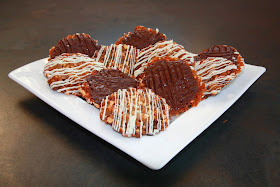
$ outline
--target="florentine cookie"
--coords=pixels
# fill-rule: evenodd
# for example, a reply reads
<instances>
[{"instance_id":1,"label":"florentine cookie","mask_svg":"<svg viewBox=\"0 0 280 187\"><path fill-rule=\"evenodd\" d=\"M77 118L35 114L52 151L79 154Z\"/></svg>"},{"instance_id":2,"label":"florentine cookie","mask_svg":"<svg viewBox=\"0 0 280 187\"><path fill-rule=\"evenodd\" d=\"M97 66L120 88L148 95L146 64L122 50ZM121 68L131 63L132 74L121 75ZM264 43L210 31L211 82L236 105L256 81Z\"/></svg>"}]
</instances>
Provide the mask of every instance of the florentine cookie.
<instances>
[{"instance_id":1,"label":"florentine cookie","mask_svg":"<svg viewBox=\"0 0 280 187\"><path fill-rule=\"evenodd\" d=\"M89 57L93 56L94 52L99 49L100 49L100 47L97 40L91 39L91 37L87 34L82 33L82 34L76 33L78 34L69 35L61 40L54 46L50 49L49 54L49 59L52 59L59 55L63 54L64 53L80 53L88 55Z\"/></svg>"},{"instance_id":2,"label":"florentine cookie","mask_svg":"<svg viewBox=\"0 0 280 187\"><path fill-rule=\"evenodd\" d=\"M124 36L118 39L119 40L115 43L118 45L119 44L125 44L133 46L137 48L138 49L142 49L154 44L159 41L163 41L167 38L166 37L164 34L160 33L158 29L154 30L150 28L148 28L141 26L136 26L134 31L133 33L129 32L128 34L124 34Z\"/></svg>"},{"instance_id":3,"label":"florentine cookie","mask_svg":"<svg viewBox=\"0 0 280 187\"><path fill-rule=\"evenodd\" d=\"M129 75L129 76L133 76L135 63L136 61L136 57L138 54L139 49L138 51L134 46L120 44L120 45L111 44L110 46L101 46L100 50L95 53L93 57L96 61L104 63L105 67L119 70Z\"/></svg>"},{"instance_id":4,"label":"florentine cookie","mask_svg":"<svg viewBox=\"0 0 280 187\"><path fill-rule=\"evenodd\" d=\"M190 66L194 66L194 58L196 55L185 50L184 47L176 43L171 40L167 40L169 41L162 41L158 42L153 45L148 47L141 50L140 51L137 57L137 61L135 65L134 76L136 77L142 72L146 65L156 57L164 57L166 56L178 58L187 62Z\"/></svg>"},{"instance_id":5,"label":"florentine cookie","mask_svg":"<svg viewBox=\"0 0 280 187\"><path fill-rule=\"evenodd\" d=\"M91 74L93 70L100 70L105 68L103 63L97 62L95 60L84 54L78 53L74 54L74 53L70 54L64 53L52 59L48 62L44 68L44 75L47 77L49 86L54 90L64 93L68 95L71 94L81 96L80 90L81 86L85 81L85 77L90 74Z\"/></svg>"},{"instance_id":6,"label":"florentine cookie","mask_svg":"<svg viewBox=\"0 0 280 187\"><path fill-rule=\"evenodd\" d=\"M170 113L173 115L177 115L183 112L196 105L201 101L203 94L205 88L199 77L198 77L193 69L184 61L177 58L166 57L160 58L156 57L146 66L143 72L137 77L141 82L141 87L147 87L153 90L157 94L162 97L166 99L166 101L171 107Z\"/></svg>"},{"instance_id":7,"label":"florentine cookie","mask_svg":"<svg viewBox=\"0 0 280 187\"><path fill-rule=\"evenodd\" d=\"M102 99L120 89L135 88L138 86L138 82L134 79L125 74L118 70L110 69L103 69L99 71L92 71L94 72L90 75L86 77L86 82L84 83L83 84L81 92L82 93L82 97L85 98L88 103L93 104L99 109Z\"/></svg>"},{"instance_id":8,"label":"florentine cookie","mask_svg":"<svg viewBox=\"0 0 280 187\"><path fill-rule=\"evenodd\" d=\"M130 137L140 137L143 135L154 135L164 130L168 127L170 118L169 113L169 107L165 100L153 92L149 89L139 89L132 88L128 89L121 89L107 97L103 99L101 104L100 111L100 119L111 125L114 130L121 133L123 136Z\"/></svg>"},{"instance_id":9,"label":"florentine cookie","mask_svg":"<svg viewBox=\"0 0 280 187\"><path fill-rule=\"evenodd\" d=\"M244 67L244 60L236 49L230 46L226 45L215 45L203 51L195 57L195 64L194 68L198 75L202 80L205 84L206 88L206 92L204 94L204 98L207 98L208 96L215 95L220 92L221 89L225 86L241 72Z\"/></svg>"}]
</instances>

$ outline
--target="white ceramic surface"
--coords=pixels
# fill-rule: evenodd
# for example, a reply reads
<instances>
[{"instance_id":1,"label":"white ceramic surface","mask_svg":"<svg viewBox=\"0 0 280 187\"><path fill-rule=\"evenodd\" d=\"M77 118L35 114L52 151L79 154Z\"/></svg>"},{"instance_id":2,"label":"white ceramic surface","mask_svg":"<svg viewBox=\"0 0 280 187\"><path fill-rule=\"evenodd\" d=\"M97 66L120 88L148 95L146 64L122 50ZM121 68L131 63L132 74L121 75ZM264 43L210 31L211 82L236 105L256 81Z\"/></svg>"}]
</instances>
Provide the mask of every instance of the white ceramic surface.
<instances>
[{"instance_id":1,"label":"white ceramic surface","mask_svg":"<svg viewBox=\"0 0 280 187\"><path fill-rule=\"evenodd\" d=\"M136 138L127 138L116 132L108 125L102 122L99 118L99 111L93 106L88 104L83 100L74 96L68 96L54 91L50 89L42 72L44 66L47 62L47 58L27 64L9 73L9 77L28 90L45 102L75 122L119 149L126 153L151 169L158 170L164 166L177 154L217 119L266 71L266 68L246 64L245 68L242 73L217 95L200 102L198 106L193 108L177 117L172 119L170 126L166 130L155 136L144 136L140 139Z\"/></svg>"}]
</instances>

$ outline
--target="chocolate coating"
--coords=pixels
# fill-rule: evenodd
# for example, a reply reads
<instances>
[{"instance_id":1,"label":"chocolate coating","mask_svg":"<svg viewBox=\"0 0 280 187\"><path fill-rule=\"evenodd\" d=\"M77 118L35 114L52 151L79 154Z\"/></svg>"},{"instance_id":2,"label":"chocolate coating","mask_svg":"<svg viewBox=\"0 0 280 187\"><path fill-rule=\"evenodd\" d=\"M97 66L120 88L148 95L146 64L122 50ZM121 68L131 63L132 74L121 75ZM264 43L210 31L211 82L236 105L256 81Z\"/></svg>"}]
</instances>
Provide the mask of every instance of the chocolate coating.
<instances>
[{"instance_id":1,"label":"chocolate coating","mask_svg":"<svg viewBox=\"0 0 280 187\"><path fill-rule=\"evenodd\" d=\"M87 34L81 33L83 34L79 34L69 35L58 42L55 46L51 48L49 52L50 58L51 59L55 58L55 57L60 55L63 53L80 53L85 54L91 57L92 57L95 51L100 49L100 46L99 46L97 41L93 39Z\"/></svg>"},{"instance_id":2,"label":"chocolate coating","mask_svg":"<svg viewBox=\"0 0 280 187\"><path fill-rule=\"evenodd\" d=\"M150 45L152 45L159 41L164 41L166 38L167 37L163 34L152 29L141 26L136 26L134 32L132 33L126 34L117 41L116 44L124 44L131 45L139 49L142 49L149 46Z\"/></svg>"},{"instance_id":3,"label":"chocolate coating","mask_svg":"<svg viewBox=\"0 0 280 187\"><path fill-rule=\"evenodd\" d=\"M166 99L167 103L171 106L171 113L177 114L186 110L192 106L196 106L201 99L201 89L189 66L184 62L178 59L179 60L173 61L160 60L150 65L145 69L144 74L143 82L145 86L153 90L157 94Z\"/></svg>"},{"instance_id":4,"label":"chocolate coating","mask_svg":"<svg viewBox=\"0 0 280 187\"><path fill-rule=\"evenodd\" d=\"M238 61L238 59L239 53L235 53L238 51L236 49L230 46L226 45L215 45L203 51L196 57L195 58L196 61L200 61L208 58L209 57L222 57L232 61L233 63L237 63Z\"/></svg>"},{"instance_id":5,"label":"chocolate coating","mask_svg":"<svg viewBox=\"0 0 280 187\"><path fill-rule=\"evenodd\" d=\"M126 89L131 87L135 88L138 86L138 82L134 79L125 74L118 70L110 69L103 69L103 70L96 72L96 74L88 76L86 79L89 85L89 91L92 98L96 104L100 105L103 98L104 98L108 95L112 95L111 94L119 89Z\"/></svg>"}]
</instances>

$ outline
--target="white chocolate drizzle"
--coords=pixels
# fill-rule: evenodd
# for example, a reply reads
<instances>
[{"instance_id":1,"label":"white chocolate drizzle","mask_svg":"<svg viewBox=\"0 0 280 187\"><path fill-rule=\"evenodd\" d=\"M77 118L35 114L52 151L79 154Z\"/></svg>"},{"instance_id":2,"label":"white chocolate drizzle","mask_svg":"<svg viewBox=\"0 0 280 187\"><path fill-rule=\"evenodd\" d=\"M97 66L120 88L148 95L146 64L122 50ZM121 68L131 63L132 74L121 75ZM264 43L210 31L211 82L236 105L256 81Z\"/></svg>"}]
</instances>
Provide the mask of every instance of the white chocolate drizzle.
<instances>
[{"instance_id":1,"label":"white chocolate drizzle","mask_svg":"<svg viewBox=\"0 0 280 187\"><path fill-rule=\"evenodd\" d=\"M104 68L103 63L97 62L95 60L84 54L79 53L71 54L66 54L64 53L52 59L48 62L44 68L44 74L49 80L57 76L60 81L53 81L50 85L51 89L57 89L58 92L63 92L66 94L75 94L79 93L80 84L85 83L85 77L92 73L93 70L100 70Z\"/></svg>"},{"instance_id":2,"label":"white chocolate drizzle","mask_svg":"<svg viewBox=\"0 0 280 187\"><path fill-rule=\"evenodd\" d=\"M201 77L202 81L205 83L206 91L205 93L204 91L204 95L212 94L216 94L220 91L222 87L229 83L230 80L234 79L237 75L234 71L230 74L225 75L221 75L229 70L237 70L238 68L233 62L225 58L219 57L209 57L206 59L201 61L197 61L195 64L194 68L197 73L197 75ZM212 81L213 76L218 76L213 79Z\"/></svg>"},{"instance_id":3,"label":"white chocolate drizzle","mask_svg":"<svg viewBox=\"0 0 280 187\"><path fill-rule=\"evenodd\" d=\"M101 46L101 48L96 54L94 59L99 62L103 62L105 67L109 67L115 69L117 69L129 75L129 76L133 76L134 71L134 67L139 50L132 46L123 44L115 45L116 44L112 44L109 46ZM102 59L103 54L104 55L104 59Z\"/></svg>"},{"instance_id":4,"label":"white chocolate drizzle","mask_svg":"<svg viewBox=\"0 0 280 187\"><path fill-rule=\"evenodd\" d=\"M119 133L122 129L122 135L128 137L135 136L136 130L139 129L140 137L143 135L143 129L145 125L146 134L150 135L154 135L160 132L162 128L165 129L169 124L169 107L165 100L157 95L149 89L139 89L132 88L128 89L120 89L114 93L114 104L112 128ZM106 114L108 107L107 103L109 96L108 96L102 100L100 109L104 108L103 113L101 119L105 121ZM157 121L157 125L158 126L154 127L154 121ZM137 122L140 126L137 128Z\"/></svg>"},{"instance_id":5,"label":"white chocolate drizzle","mask_svg":"<svg viewBox=\"0 0 280 187\"><path fill-rule=\"evenodd\" d=\"M184 60L190 65L192 65L194 61L194 58L196 55L185 50L183 46L176 44L173 40L169 40L167 41L157 42L157 43L149 47L140 50L139 54L137 57L137 61L134 68L135 70L134 75L136 78L139 74L143 73L146 66L154 57L164 57L166 56L178 58L182 60Z\"/></svg>"}]
</instances>

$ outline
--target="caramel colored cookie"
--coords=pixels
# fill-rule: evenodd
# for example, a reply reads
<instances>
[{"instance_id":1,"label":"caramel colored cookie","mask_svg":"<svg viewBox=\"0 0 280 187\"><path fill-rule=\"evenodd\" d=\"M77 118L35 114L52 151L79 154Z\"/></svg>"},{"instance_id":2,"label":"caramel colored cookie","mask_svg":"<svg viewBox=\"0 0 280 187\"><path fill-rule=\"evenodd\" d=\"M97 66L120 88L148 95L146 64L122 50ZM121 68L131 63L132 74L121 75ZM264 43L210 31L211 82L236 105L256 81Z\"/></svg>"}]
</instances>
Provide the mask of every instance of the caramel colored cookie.
<instances>
[{"instance_id":1,"label":"caramel colored cookie","mask_svg":"<svg viewBox=\"0 0 280 187\"><path fill-rule=\"evenodd\" d=\"M101 46L100 50L95 52L94 56L93 57L96 61L104 63L104 66L108 68L120 70L121 72L125 73L130 76L133 77L135 64L137 55L139 50L132 46L123 44L117 45L113 44L109 46Z\"/></svg>"},{"instance_id":2,"label":"caramel colored cookie","mask_svg":"<svg viewBox=\"0 0 280 187\"><path fill-rule=\"evenodd\" d=\"M230 46L226 45L215 45L203 51L195 57L195 64L194 68L198 75L205 84L206 88L206 92L204 92L204 99L212 95L216 95L225 86L232 80L241 72L244 67L244 60L236 49Z\"/></svg>"},{"instance_id":3,"label":"caramel colored cookie","mask_svg":"<svg viewBox=\"0 0 280 187\"><path fill-rule=\"evenodd\" d=\"M141 82L141 87L147 87L153 90L157 94L162 97L166 99L166 101L171 107L170 113L173 115L177 115L183 112L196 105L201 101L203 94L205 88L201 81L197 76L194 70L184 61L177 58L165 57L161 58L154 58L145 68L142 74L141 73L138 77Z\"/></svg>"},{"instance_id":4,"label":"caramel colored cookie","mask_svg":"<svg viewBox=\"0 0 280 187\"><path fill-rule=\"evenodd\" d=\"M52 59L64 53L80 53L88 55L89 57L93 56L93 55L95 51L100 49L100 47L97 40L91 39L91 37L87 34L82 33L82 34L76 33L78 34L69 35L58 42L55 46L50 49L49 54L49 59Z\"/></svg>"},{"instance_id":5,"label":"caramel colored cookie","mask_svg":"<svg viewBox=\"0 0 280 187\"><path fill-rule=\"evenodd\" d=\"M164 41L166 38L166 36L158 31L158 29L154 30L150 28L148 28L141 26L136 26L134 31L133 33L129 32L128 34L124 34L124 36L118 39L119 40L115 43L118 45L119 44L125 44L133 46L137 48L138 49L142 49L154 44L159 41Z\"/></svg>"},{"instance_id":6,"label":"caramel colored cookie","mask_svg":"<svg viewBox=\"0 0 280 187\"><path fill-rule=\"evenodd\" d=\"M154 58L159 57L173 57L178 58L187 62L189 66L193 66L194 64L194 58L196 55L185 50L183 46L176 43L172 40L168 40L166 41L161 41L144 49L140 50L140 51L137 57L137 61L135 65L134 76L137 77L143 70L147 64L151 62Z\"/></svg>"},{"instance_id":7,"label":"caramel colored cookie","mask_svg":"<svg viewBox=\"0 0 280 187\"><path fill-rule=\"evenodd\" d=\"M48 83L51 89L64 93L68 95L72 94L73 95L81 96L80 90L82 83L86 82L85 78L89 75L95 70L100 70L105 68L103 63L97 62L88 56L84 54L78 53L74 54L74 53L70 54L64 53L64 54L57 56L49 61L44 68L44 75L48 78Z\"/></svg>"},{"instance_id":8,"label":"caramel colored cookie","mask_svg":"<svg viewBox=\"0 0 280 187\"><path fill-rule=\"evenodd\" d=\"M103 99L101 104L100 111L100 119L111 125L113 129L121 134L126 137L136 137L140 138L144 135L154 135L164 130L168 127L170 118L169 113L169 107L165 100L153 92L149 89L139 89L132 88L128 89L121 89L107 97Z\"/></svg>"}]
</instances>

